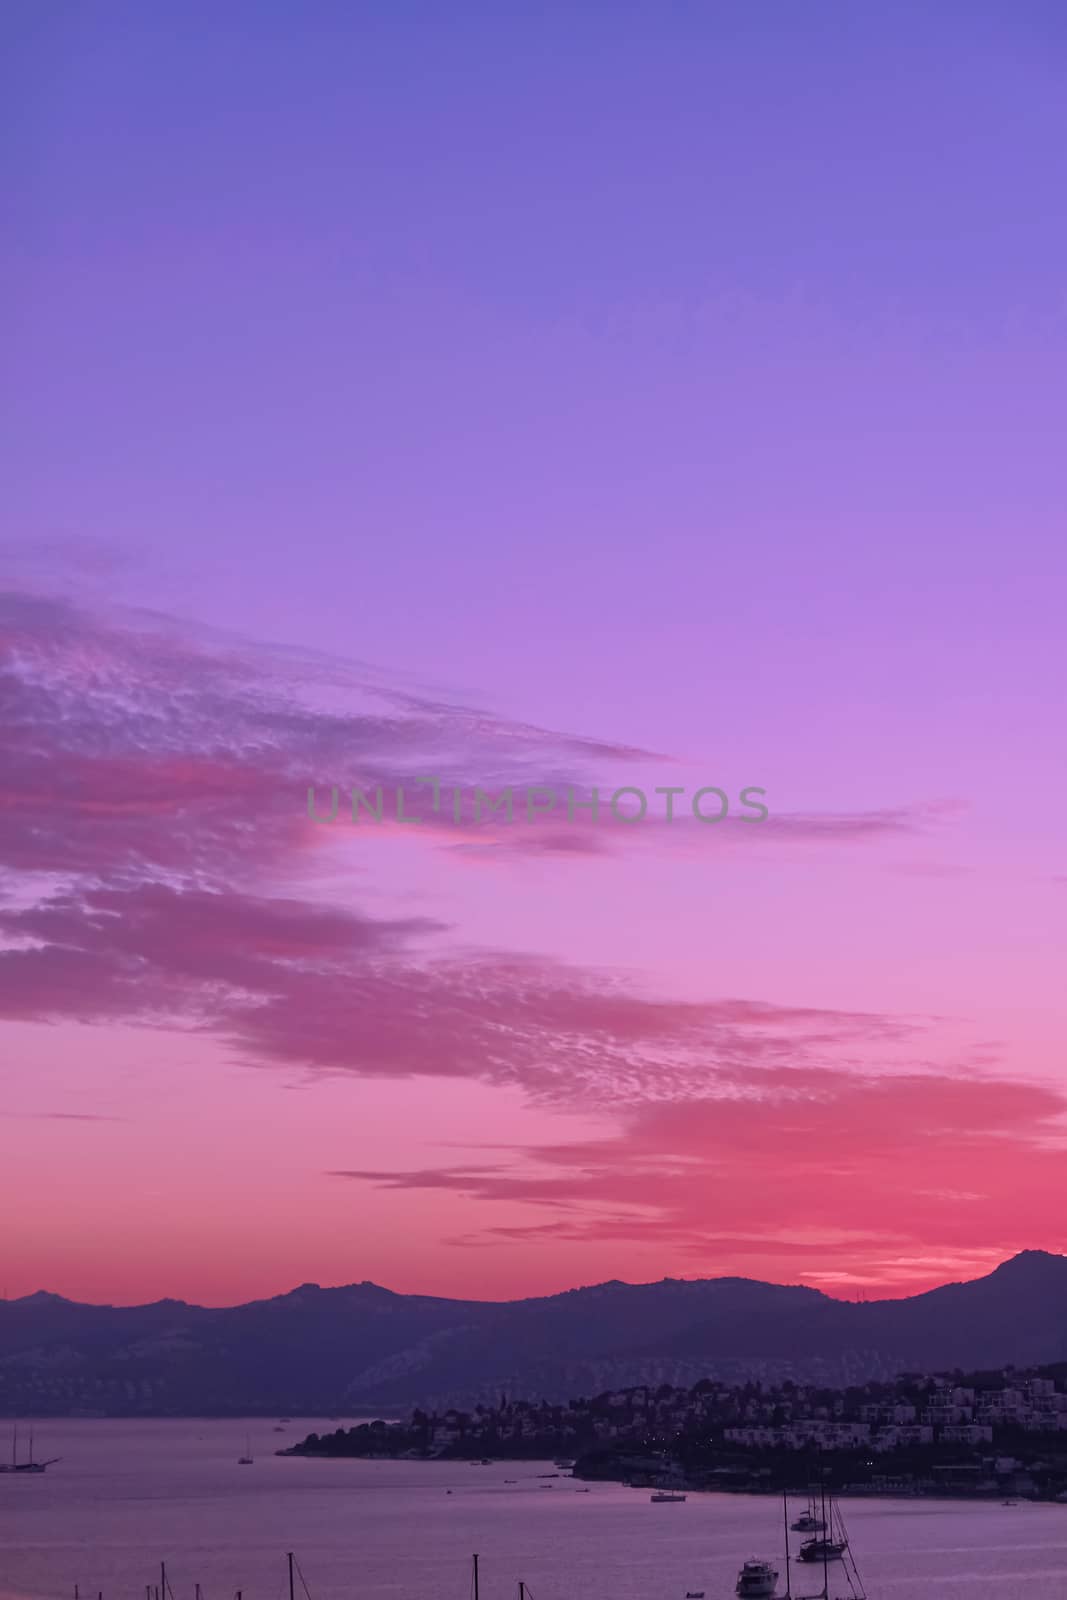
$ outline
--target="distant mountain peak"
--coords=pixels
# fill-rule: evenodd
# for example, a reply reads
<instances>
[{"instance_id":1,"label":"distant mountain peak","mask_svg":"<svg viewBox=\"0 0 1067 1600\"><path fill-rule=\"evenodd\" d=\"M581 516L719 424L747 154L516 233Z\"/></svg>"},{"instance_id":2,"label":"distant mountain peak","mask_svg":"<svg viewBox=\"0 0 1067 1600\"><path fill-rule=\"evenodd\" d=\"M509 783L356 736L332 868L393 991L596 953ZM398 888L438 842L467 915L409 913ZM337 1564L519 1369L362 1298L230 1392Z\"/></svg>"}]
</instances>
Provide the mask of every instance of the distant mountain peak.
<instances>
[{"instance_id":1,"label":"distant mountain peak","mask_svg":"<svg viewBox=\"0 0 1067 1600\"><path fill-rule=\"evenodd\" d=\"M1051 1272L1067 1272L1067 1256L1037 1249L1025 1249L1001 1263L990 1276L1010 1277L1019 1276L1034 1277L1039 1275L1043 1276Z\"/></svg>"},{"instance_id":2,"label":"distant mountain peak","mask_svg":"<svg viewBox=\"0 0 1067 1600\"><path fill-rule=\"evenodd\" d=\"M891 1381L899 1372L973 1372L1067 1362L1067 1256L1029 1248L978 1278L910 1296L855 1305L806 1285L777 1285L740 1277L676 1279L634 1285L617 1279L555 1295L508 1301L467 1301L395 1292L368 1281L329 1287L307 1281L285 1294L241 1306L205 1308L168 1300L132 1307L81 1306L44 1290L0 1308L0 1414L41 1414L42 1397L52 1397L50 1414L169 1415L350 1415L371 1407L378 1416L413 1405L468 1407L501 1396L550 1401L665 1383L685 1387L704 1379L812 1382L825 1386Z\"/></svg>"},{"instance_id":3,"label":"distant mountain peak","mask_svg":"<svg viewBox=\"0 0 1067 1600\"><path fill-rule=\"evenodd\" d=\"M394 1292L368 1280L340 1285L324 1286L314 1282L306 1282L275 1298L280 1302L314 1301L322 1298L359 1295L389 1298L398 1298Z\"/></svg>"}]
</instances>

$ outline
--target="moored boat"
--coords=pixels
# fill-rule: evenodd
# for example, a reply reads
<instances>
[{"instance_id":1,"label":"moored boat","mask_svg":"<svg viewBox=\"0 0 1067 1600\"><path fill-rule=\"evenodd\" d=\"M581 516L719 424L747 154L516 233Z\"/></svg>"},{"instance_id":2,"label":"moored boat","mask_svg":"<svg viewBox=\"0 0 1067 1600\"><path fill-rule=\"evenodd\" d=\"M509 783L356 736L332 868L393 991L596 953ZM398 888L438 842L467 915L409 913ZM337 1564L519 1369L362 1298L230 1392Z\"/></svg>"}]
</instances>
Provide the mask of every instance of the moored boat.
<instances>
[{"instance_id":1,"label":"moored boat","mask_svg":"<svg viewBox=\"0 0 1067 1600\"><path fill-rule=\"evenodd\" d=\"M686 1499L686 1494L667 1490L656 1490L650 1496L651 1503L683 1503Z\"/></svg>"},{"instance_id":2,"label":"moored boat","mask_svg":"<svg viewBox=\"0 0 1067 1600\"><path fill-rule=\"evenodd\" d=\"M790 1524L788 1491L782 1498L782 1524L784 1547L784 1591L780 1594L777 1588L779 1572L771 1561L747 1560L739 1573L735 1592L739 1600L790 1600L794 1593L791 1581L790 1564L796 1558L809 1565L817 1563L823 1567L822 1587L818 1594L806 1594L803 1600L846 1600L846 1596L839 1591L837 1579L831 1592L830 1568L832 1563L839 1562L841 1576L848 1591L847 1600L867 1600L862 1580L850 1551L848 1537L839 1508L824 1485L810 1496L807 1514ZM823 1530L821 1536L807 1538L793 1555L790 1536L791 1529L802 1531L810 1520Z\"/></svg>"},{"instance_id":3,"label":"moored boat","mask_svg":"<svg viewBox=\"0 0 1067 1600\"><path fill-rule=\"evenodd\" d=\"M771 1600L774 1595L779 1574L777 1569L767 1560L753 1559L745 1562L739 1573L735 1591L740 1600Z\"/></svg>"},{"instance_id":4,"label":"moored boat","mask_svg":"<svg viewBox=\"0 0 1067 1600\"><path fill-rule=\"evenodd\" d=\"M798 1552L798 1559L810 1564L841 1560L848 1548L847 1539L826 1537L811 1539L802 1544Z\"/></svg>"},{"instance_id":5,"label":"moored boat","mask_svg":"<svg viewBox=\"0 0 1067 1600\"><path fill-rule=\"evenodd\" d=\"M17 1426L13 1428L12 1441L12 1459L10 1464L0 1462L0 1474L31 1475L40 1475L50 1466L61 1458L53 1458L40 1462L34 1459L33 1433L31 1429L29 1436L28 1455L26 1461L19 1461L17 1457L18 1447L18 1433Z\"/></svg>"}]
</instances>

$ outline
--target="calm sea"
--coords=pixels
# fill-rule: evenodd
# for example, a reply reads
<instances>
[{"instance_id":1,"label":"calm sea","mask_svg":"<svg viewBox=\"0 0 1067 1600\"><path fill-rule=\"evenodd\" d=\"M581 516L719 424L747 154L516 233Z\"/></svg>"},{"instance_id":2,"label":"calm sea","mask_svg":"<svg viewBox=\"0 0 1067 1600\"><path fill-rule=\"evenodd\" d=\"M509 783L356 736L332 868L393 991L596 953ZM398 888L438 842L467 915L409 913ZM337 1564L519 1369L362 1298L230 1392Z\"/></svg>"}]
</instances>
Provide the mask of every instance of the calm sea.
<instances>
[{"instance_id":1,"label":"calm sea","mask_svg":"<svg viewBox=\"0 0 1067 1600\"><path fill-rule=\"evenodd\" d=\"M406 1464L280 1459L272 1452L323 1424L295 1418L280 1434L269 1421L71 1421L38 1425L35 1454L63 1458L38 1478L0 1476L0 1593L10 1596L72 1600L76 1584L83 1600L143 1600L164 1560L176 1600L192 1600L198 1582L205 1600L286 1600L286 1550L293 1550L313 1600L470 1600L470 1555L481 1555L481 1600L513 1600L521 1578L535 1600L682 1600L688 1591L704 1590L708 1600L732 1600L737 1569L747 1556L780 1554L780 1504L773 1499L691 1494L685 1504L652 1505L646 1492L599 1484L582 1494L570 1478L539 1479L552 1464ZM1024 1600L1067 1597L1067 1506L865 1501L843 1505L854 1551L872 1600ZM817 1589L821 1574L803 1573L799 1590ZM249 1435L254 1465L236 1464Z\"/></svg>"}]
</instances>

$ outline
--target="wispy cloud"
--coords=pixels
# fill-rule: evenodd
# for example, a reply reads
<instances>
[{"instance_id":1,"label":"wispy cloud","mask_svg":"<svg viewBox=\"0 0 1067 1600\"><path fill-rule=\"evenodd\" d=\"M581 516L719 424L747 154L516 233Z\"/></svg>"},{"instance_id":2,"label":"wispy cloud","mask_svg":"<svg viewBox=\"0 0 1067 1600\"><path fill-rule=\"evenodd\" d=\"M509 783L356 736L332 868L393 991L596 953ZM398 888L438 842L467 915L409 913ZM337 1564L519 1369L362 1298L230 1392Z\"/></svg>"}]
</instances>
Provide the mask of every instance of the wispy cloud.
<instances>
[{"instance_id":1,"label":"wispy cloud","mask_svg":"<svg viewBox=\"0 0 1067 1600\"><path fill-rule=\"evenodd\" d=\"M507 1149L498 1159L399 1171L347 1170L334 1176L387 1188L451 1192L486 1204L486 1226L459 1242L513 1241L585 1244L654 1244L692 1261L695 1270L725 1271L758 1255L774 1260L779 1271L816 1254L826 1270L806 1274L826 1282L836 1263L864 1259L869 1282L928 1282L929 1270L901 1270L901 1258L934 1248L948 1260L971 1262L978 1244L992 1258L1000 1258L1044 1235L1067 1176L1067 1099L1060 1090L989 1077L968 1080L936 1073L875 1075L787 1065L743 1077L724 1072L705 1094L681 1101L635 1106L619 1114L616 1131L600 1139ZM501 1206L529 1208L530 1221L494 1222ZM930 1175L936 1175L938 1199L931 1194Z\"/></svg>"},{"instance_id":2,"label":"wispy cloud","mask_svg":"<svg viewBox=\"0 0 1067 1600\"><path fill-rule=\"evenodd\" d=\"M324 835L302 812L309 774L344 771L353 785L394 787L430 771L472 782L540 781L559 773L585 783L577 758L637 759L646 753L516 723L382 682L350 664L224 640L157 617L101 618L40 596L11 596L0 607L0 732L7 750L0 851L7 882L37 889L0 897L0 1011L16 1019L159 1024L210 1031L243 1061L316 1073L453 1077L512 1087L559 1109L597 1109L621 1119L619 1137L601 1146L537 1151L538 1177L490 1166L367 1178L588 1211L559 1226L620 1236L638 1226L630 1208L640 1190L641 1227L699 1251L709 1209L755 1236L793 1195L825 1225L860 1185L856 1138L874 1171L890 1131L897 1139L885 1172L898 1184L908 1147L935 1156L931 1129L953 1125L943 1113L955 1091L947 1080L851 1077L914 1057L930 1021L737 997L683 1002L643 991L632 980L548 960L460 948L445 921L422 916L372 914L301 892L299 877ZM763 845L855 845L937 826L943 806L857 814L772 816ZM504 825L463 843L444 825L436 838L447 849L489 846L537 852L632 848L640 828L589 831L552 824L528 831ZM1000 1086L995 1104L1002 1118L1037 1114L1026 1090ZM969 1083L952 1109L958 1129L991 1092ZM951 1135L944 1184L963 1187L959 1133ZM982 1152L1000 1150L983 1122Z\"/></svg>"},{"instance_id":3,"label":"wispy cloud","mask_svg":"<svg viewBox=\"0 0 1067 1600\"><path fill-rule=\"evenodd\" d=\"M0 1118L7 1120L53 1121L85 1123L120 1122L126 1119L115 1115L96 1113L84 1113L53 1111L0 1111Z\"/></svg>"}]
</instances>

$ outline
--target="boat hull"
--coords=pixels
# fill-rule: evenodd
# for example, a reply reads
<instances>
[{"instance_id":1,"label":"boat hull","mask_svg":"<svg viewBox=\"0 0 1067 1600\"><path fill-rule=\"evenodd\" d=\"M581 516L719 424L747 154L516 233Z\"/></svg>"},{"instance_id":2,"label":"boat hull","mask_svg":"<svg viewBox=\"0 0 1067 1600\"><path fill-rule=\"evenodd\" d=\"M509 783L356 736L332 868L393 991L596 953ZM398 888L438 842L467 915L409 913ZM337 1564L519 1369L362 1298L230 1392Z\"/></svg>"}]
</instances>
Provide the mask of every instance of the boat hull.
<instances>
[{"instance_id":1,"label":"boat hull","mask_svg":"<svg viewBox=\"0 0 1067 1600\"><path fill-rule=\"evenodd\" d=\"M735 1589L738 1600L773 1600L779 1575L777 1571L769 1566L753 1566L742 1569L738 1577Z\"/></svg>"},{"instance_id":2,"label":"boat hull","mask_svg":"<svg viewBox=\"0 0 1067 1600\"><path fill-rule=\"evenodd\" d=\"M812 1564L841 1560L847 1547L843 1544L818 1541L802 1547L798 1554L800 1560Z\"/></svg>"}]
</instances>

